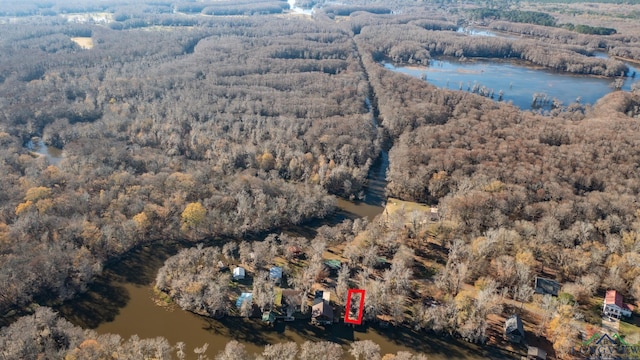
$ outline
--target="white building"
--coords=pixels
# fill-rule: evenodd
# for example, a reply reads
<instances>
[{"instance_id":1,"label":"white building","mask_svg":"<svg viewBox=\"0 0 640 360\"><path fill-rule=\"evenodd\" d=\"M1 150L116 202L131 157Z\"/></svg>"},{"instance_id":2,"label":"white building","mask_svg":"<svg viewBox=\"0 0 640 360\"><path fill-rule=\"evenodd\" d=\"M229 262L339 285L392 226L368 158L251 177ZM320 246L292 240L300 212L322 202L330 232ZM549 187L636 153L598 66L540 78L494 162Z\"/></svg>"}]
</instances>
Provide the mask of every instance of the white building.
<instances>
[{"instance_id":1,"label":"white building","mask_svg":"<svg viewBox=\"0 0 640 360\"><path fill-rule=\"evenodd\" d=\"M631 317L632 313L631 307L623 302L623 297L615 290L608 290L605 297L603 307L603 313L608 316L619 318L621 316Z\"/></svg>"},{"instance_id":2,"label":"white building","mask_svg":"<svg viewBox=\"0 0 640 360\"><path fill-rule=\"evenodd\" d=\"M245 277L245 269L241 267L237 267L233 269L233 280L243 280Z\"/></svg>"}]
</instances>

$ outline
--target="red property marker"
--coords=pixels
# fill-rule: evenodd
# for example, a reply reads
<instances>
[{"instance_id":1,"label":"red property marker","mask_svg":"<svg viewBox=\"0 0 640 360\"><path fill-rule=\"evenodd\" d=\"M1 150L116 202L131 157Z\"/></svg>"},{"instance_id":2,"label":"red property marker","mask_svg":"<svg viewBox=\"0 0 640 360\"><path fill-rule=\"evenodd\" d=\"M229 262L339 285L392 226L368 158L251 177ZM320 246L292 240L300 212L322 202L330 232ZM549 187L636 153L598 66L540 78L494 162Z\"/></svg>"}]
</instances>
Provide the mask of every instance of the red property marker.
<instances>
[{"instance_id":1,"label":"red property marker","mask_svg":"<svg viewBox=\"0 0 640 360\"><path fill-rule=\"evenodd\" d=\"M357 325L360 325L362 322L365 294L365 290L361 289L349 289L348 291L346 307L345 312L344 322Z\"/></svg>"}]
</instances>

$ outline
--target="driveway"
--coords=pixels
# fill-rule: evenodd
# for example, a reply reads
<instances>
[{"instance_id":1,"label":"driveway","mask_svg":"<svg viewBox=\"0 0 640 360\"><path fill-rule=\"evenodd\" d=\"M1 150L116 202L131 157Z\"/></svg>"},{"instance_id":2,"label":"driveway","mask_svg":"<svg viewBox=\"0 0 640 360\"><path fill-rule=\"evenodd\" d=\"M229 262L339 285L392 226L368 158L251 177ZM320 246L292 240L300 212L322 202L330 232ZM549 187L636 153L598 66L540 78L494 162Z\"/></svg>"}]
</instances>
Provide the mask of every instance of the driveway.
<instances>
[{"instance_id":1,"label":"driveway","mask_svg":"<svg viewBox=\"0 0 640 360\"><path fill-rule=\"evenodd\" d=\"M602 330L602 332L608 334L610 337L614 334L618 334L619 330L620 320L616 318L610 318L614 320L610 322L609 317L604 316L602 320L601 326Z\"/></svg>"}]
</instances>

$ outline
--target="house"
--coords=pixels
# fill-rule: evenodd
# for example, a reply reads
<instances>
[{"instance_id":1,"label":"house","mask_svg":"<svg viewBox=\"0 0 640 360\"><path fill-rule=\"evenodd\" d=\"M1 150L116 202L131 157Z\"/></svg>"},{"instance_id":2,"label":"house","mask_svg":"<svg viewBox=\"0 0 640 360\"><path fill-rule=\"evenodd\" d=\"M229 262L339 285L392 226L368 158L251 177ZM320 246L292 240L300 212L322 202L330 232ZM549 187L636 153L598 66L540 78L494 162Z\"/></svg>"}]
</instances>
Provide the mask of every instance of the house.
<instances>
[{"instance_id":1,"label":"house","mask_svg":"<svg viewBox=\"0 0 640 360\"><path fill-rule=\"evenodd\" d=\"M280 283L282 279L283 271L283 270L281 267L275 266L271 268L269 272L270 279L276 282L276 283Z\"/></svg>"},{"instance_id":2,"label":"house","mask_svg":"<svg viewBox=\"0 0 640 360\"><path fill-rule=\"evenodd\" d=\"M328 301L322 301L312 306L312 322L318 324L322 324L324 325L333 323L333 310Z\"/></svg>"},{"instance_id":3,"label":"house","mask_svg":"<svg viewBox=\"0 0 640 360\"><path fill-rule=\"evenodd\" d=\"M340 260L332 259L324 261L324 265L329 269L329 272L330 276L337 276L342 264Z\"/></svg>"},{"instance_id":4,"label":"house","mask_svg":"<svg viewBox=\"0 0 640 360\"><path fill-rule=\"evenodd\" d=\"M539 277L535 277L535 293L544 295L548 294L553 296L557 296L561 288L561 284L553 280L545 278Z\"/></svg>"},{"instance_id":5,"label":"house","mask_svg":"<svg viewBox=\"0 0 640 360\"><path fill-rule=\"evenodd\" d=\"M237 267L233 269L233 280L237 281L240 280L244 280L245 276L246 273L244 268L241 267Z\"/></svg>"},{"instance_id":6,"label":"house","mask_svg":"<svg viewBox=\"0 0 640 360\"><path fill-rule=\"evenodd\" d=\"M313 303L314 305L323 301L330 302L331 298L331 295L329 291L323 290L316 290L314 295L314 299Z\"/></svg>"},{"instance_id":7,"label":"house","mask_svg":"<svg viewBox=\"0 0 640 360\"><path fill-rule=\"evenodd\" d=\"M525 335L521 318L516 314L515 314L506 319L505 324L504 336L508 341L516 343L520 343L524 341Z\"/></svg>"},{"instance_id":8,"label":"house","mask_svg":"<svg viewBox=\"0 0 640 360\"><path fill-rule=\"evenodd\" d=\"M430 207L429 216L430 214L430 220L433 221L438 221L439 219L439 211L437 207L432 207L434 206Z\"/></svg>"},{"instance_id":9,"label":"house","mask_svg":"<svg viewBox=\"0 0 640 360\"><path fill-rule=\"evenodd\" d=\"M546 360L547 355L546 351L538 347L528 346L527 358L525 359L530 360Z\"/></svg>"},{"instance_id":10,"label":"house","mask_svg":"<svg viewBox=\"0 0 640 360\"><path fill-rule=\"evenodd\" d=\"M622 315L622 316L631 317L632 313L632 309L628 304L623 303L623 299L622 295L615 290L607 290L603 305L603 312L606 316L610 316L618 318Z\"/></svg>"},{"instance_id":11,"label":"house","mask_svg":"<svg viewBox=\"0 0 640 360\"><path fill-rule=\"evenodd\" d=\"M285 321L290 321L294 320L293 314L300 308L303 300L302 292L290 289L282 289L282 305L286 312L286 316Z\"/></svg>"},{"instance_id":12,"label":"house","mask_svg":"<svg viewBox=\"0 0 640 360\"><path fill-rule=\"evenodd\" d=\"M293 258L299 258L303 256L304 254L303 250L298 246L296 245L292 245L287 248L288 255Z\"/></svg>"}]
</instances>

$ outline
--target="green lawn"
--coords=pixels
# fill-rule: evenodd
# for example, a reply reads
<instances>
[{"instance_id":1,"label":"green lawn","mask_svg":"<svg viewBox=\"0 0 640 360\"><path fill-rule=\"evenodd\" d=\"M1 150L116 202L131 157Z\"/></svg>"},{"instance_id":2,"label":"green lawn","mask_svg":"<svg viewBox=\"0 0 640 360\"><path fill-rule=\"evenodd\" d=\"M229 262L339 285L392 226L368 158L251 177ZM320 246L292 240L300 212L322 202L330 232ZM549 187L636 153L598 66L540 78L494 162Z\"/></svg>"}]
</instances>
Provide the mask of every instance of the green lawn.
<instances>
[{"instance_id":1,"label":"green lawn","mask_svg":"<svg viewBox=\"0 0 640 360\"><path fill-rule=\"evenodd\" d=\"M640 344L640 327L626 320L620 319L619 334L624 337L625 340L628 344L633 345Z\"/></svg>"}]
</instances>

